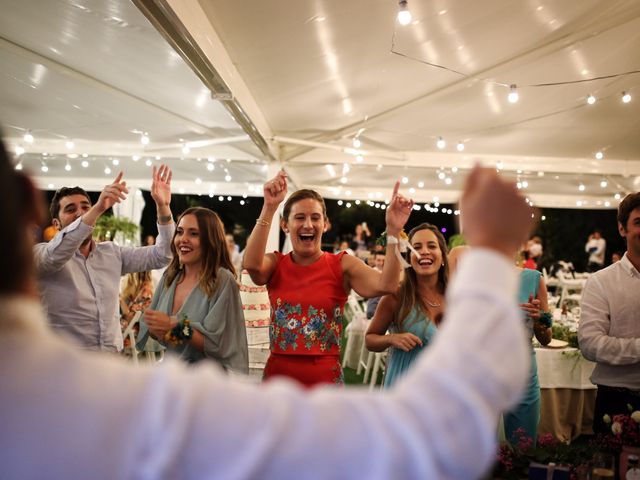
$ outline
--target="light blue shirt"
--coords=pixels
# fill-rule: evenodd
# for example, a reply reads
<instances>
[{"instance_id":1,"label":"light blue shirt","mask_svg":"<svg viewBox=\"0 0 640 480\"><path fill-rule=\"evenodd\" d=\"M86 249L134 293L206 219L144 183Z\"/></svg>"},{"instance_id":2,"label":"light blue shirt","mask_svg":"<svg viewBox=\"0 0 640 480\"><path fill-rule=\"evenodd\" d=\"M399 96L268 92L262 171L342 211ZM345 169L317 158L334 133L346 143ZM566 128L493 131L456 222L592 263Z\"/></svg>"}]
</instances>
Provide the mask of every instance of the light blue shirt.
<instances>
[{"instance_id":1,"label":"light blue shirt","mask_svg":"<svg viewBox=\"0 0 640 480\"><path fill-rule=\"evenodd\" d=\"M120 327L118 306L120 278L124 274L161 268L168 264L172 256L170 244L175 227L173 222L167 225L158 225L159 234L156 245L144 247L124 247L111 242L93 243L90 254L86 258L78 251L81 245L94 229L79 218L58 233L50 242L37 244L34 248L34 253L40 293L51 327L56 331L70 336L83 347L92 350L117 351L122 349L122 335Z\"/></svg>"}]
</instances>

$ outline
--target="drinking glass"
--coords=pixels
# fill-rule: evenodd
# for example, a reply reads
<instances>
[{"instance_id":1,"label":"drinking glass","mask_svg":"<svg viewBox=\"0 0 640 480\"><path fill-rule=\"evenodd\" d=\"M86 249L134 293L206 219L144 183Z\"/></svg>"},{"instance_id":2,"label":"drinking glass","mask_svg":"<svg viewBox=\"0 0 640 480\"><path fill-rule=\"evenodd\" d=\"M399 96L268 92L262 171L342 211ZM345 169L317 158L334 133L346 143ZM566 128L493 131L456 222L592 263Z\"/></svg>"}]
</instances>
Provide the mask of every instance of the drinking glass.
<instances>
[{"instance_id":1,"label":"drinking glass","mask_svg":"<svg viewBox=\"0 0 640 480\"><path fill-rule=\"evenodd\" d=\"M591 480L609 480L614 479L615 467L615 460L612 454L597 452L593 458L593 464L591 472Z\"/></svg>"}]
</instances>

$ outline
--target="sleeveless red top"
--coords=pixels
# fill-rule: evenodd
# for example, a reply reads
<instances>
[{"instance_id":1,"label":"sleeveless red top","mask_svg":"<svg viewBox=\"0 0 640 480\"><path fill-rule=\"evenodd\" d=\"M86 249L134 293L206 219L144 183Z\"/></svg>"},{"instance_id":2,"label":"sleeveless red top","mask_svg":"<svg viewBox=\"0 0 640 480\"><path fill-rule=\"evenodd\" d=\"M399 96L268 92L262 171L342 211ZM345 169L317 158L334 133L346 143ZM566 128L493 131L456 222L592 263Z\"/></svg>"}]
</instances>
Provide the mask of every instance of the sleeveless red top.
<instances>
[{"instance_id":1,"label":"sleeveless red top","mask_svg":"<svg viewBox=\"0 0 640 480\"><path fill-rule=\"evenodd\" d=\"M275 251L277 264L267 286L271 307L270 334L270 347L272 352L280 354L309 355L339 355L340 340L342 331L344 306L347 298L343 285L343 275L340 258L347 252L332 254L326 252L313 264L305 266L294 264L291 254L285 255Z\"/></svg>"}]
</instances>

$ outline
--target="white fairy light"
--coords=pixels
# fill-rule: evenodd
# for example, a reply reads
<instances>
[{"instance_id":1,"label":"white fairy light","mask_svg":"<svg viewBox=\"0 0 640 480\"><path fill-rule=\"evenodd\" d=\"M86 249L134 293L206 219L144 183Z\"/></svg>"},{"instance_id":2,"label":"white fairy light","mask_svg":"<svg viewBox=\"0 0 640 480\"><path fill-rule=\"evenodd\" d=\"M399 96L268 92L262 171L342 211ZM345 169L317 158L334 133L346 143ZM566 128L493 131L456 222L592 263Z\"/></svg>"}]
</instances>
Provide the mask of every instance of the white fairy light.
<instances>
[{"instance_id":1,"label":"white fairy light","mask_svg":"<svg viewBox=\"0 0 640 480\"><path fill-rule=\"evenodd\" d=\"M182 149L181 150L183 155L188 155L190 152L190 147L185 143L182 147Z\"/></svg>"},{"instance_id":2,"label":"white fairy light","mask_svg":"<svg viewBox=\"0 0 640 480\"><path fill-rule=\"evenodd\" d=\"M68 161L67 161L64 168L67 172L72 170L72 168Z\"/></svg>"},{"instance_id":3,"label":"white fairy light","mask_svg":"<svg viewBox=\"0 0 640 480\"><path fill-rule=\"evenodd\" d=\"M15 147L15 154L16 156L20 156L25 153L25 148L19 145Z\"/></svg>"},{"instance_id":4,"label":"white fairy light","mask_svg":"<svg viewBox=\"0 0 640 480\"><path fill-rule=\"evenodd\" d=\"M457 151L461 152L464 151L465 147L465 144L461 141L459 141L456 146Z\"/></svg>"},{"instance_id":5,"label":"white fairy light","mask_svg":"<svg viewBox=\"0 0 640 480\"><path fill-rule=\"evenodd\" d=\"M423 181L419 181L418 183L418 187L420 188L424 188L424 183Z\"/></svg>"},{"instance_id":6,"label":"white fairy light","mask_svg":"<svg viewBox=\"0 0 640 480\"><path fill-rule=\"evenodd\" d=\"M146 132L141 135L140 140L143 145L148 145L150 141L150 139L147 133Z\"/></svg>"},{"instance_id":7,"label":"white fairy light","mask_svg":"<svg viewBox=\"0 0 640 480\"><path fill-rule=\"evenodd\" d=\"M81 165L83 168L87 168L89 166L89 162L87 160L83 160L81 163Z\"/></svg>"},{"instance_id":8,"label":"white fairy light","mask_svg":"<svg viewBox=\"0 0 640 480\"><path fill-rule=\"evenodd\" d=\"M19 162L15 165L15 170L21 171L22 169L23 171L23 165L21 161Z\"/></svg>"},{"instance_id":9,"label":"white fairy light","mask_svg":"<svg viewBox=\"0 0 640 480\"><path fill-rule=\"evenodd\" d=\"M152 161L151 159L147 159L145 162L145 164L147 167L151 167L152 165Z\"/></svg>"},{"instance_id":10,"label":"white fairy light","mask_svg":"<svg viewBox=\"0 0 640 480\"><path fill-rule=\"evenodd\" d=\"M401 25L405 26L410 24L412 20L412 15L408 8L408 4L407 0L399 0L399 9L397 15L397 20Z\"/></svg>"},{"instance_id":11,"label":"white fairy light","mask_svg":"<svg viewBox=\"0 0 640 480\"><path fill-rule=\"evenodd\" d=\"M226 182L231 182L232 179L231 175L227 174L224 178Z\"/></svg>"},{"instance_id":12,"label":"white fairy light","mask_svg":"<svg viewBox=\"0 0 640 480\"><path fill-rule=\"evenodd\" d=\"M630 93L626 92L622 92L622 102L624 103L628 103L631 101L632 97L631 97Z\"/></svg>"},{"instance_id":13,"label":"white fairy light","mask_svg":"<svg viewBox=\"0 0 640 480\"><path fill-rule=\"evenodd\" d=\"M408 177L404 176L403 176L401 180L403 184L407 184L409 180Z\"/></svg>"},{"instance_id":14,"label":"white fairy light","mask_svg":"<svg viewBox=\"0 0 640 480\"><path fill-rule=\"evenodd\" d=\"M34 142L34 138L31 132L29 131L27 131L23 137L23 139L26 143L30 143L30 144Z\"/></svg>"},{"instance_id":15,"label":"white fairy light","mask_svg":"<svg viewBox=\"0 0 640 480\"><path fill-rule=\"evenodd\" d=\"M111 174L111 169L107 166L106 168L105 166L104 173L107 175Z\"/></svg>"},{"instance_id":16,"label":"white fairy light","mask_svg":"<svg viewBox=\"0 0 640 480\"><path fill-rule=\"evenodd\" d=\"M65 145L68 150L72 150L73 149L75 145L73 141L69 140L65 142Z\"/></svg>"},{"instance_id":17,"label":"white fairy light","mask_svg":"<svg viewBox=\"0 0 640 480\"><path fill-rule=\"evenodd\" d=\"M590 105L592 105L596 103L596 97L591 94L589 94L586 99L587 103Z\"/></svg>"},{"instance_id":18,"label":"white fairy light","mask_svg":"<svg viewBox=\"0 0 640 480\"><path fill-rule=\"evenodd\" d=\"M602 151L598 151L597 153L596 151L595 158L598 160L602 160L604 156L603 152Z\"/></svg>"},{"instance_id":19,"label":"white fairy light","mask_svg":"<svg viewBox=\"0 0 640 480\"><path fill-rule=\"evenodd\" d=\"M582 192L583 190L584 192L586 188L584 184L580 183L578 187L578 190Z\"/></svg>"},{"instance_id":20,"label":"white fairy light","mask_svg":"<svg viewBox=\"0 0 640 480\"><path fill-rule=\"evenodd\" d=\"M361 144L361 142L359 138L358 137L354 137L352 141L352 144L354 148L360 148Z\"/></svg>"},{"instance_id":21,"label":"white fairy light","mask_svg":"<svg viewBox=\"0 0 640 480\"><path fill-rule=\"evenodd\" d=\"M601 188L606 188L608 185L608 183L606 179L603 179L600 183Z\"/></svg>"},{"instance_id":22,"label":"white fairy light","mask_svg":"<svg viewBox=\"0 0 640 480\"><path fill-rule=\"evenodd\" d=\"M518 102L519 98L519 94L518 93L516 84L511 84L510 86L510 90L508 96L508 100L509 102L514 104Z\"/></svg>"},{"instance_id":23,"label":"white fairy light","mask_svg":"<svg viewBox=\"0 0 640 480\"><path fill-rule=\"evenodd\" d=\"M211 163L207 163L206 166L207 170L210 171L214 171L215 169L215 165Z\"/></svg>"},{"instance_id":24,"label":"white fairy light","mask_svg":"<svg viewBox=\"0 0 640 480\"><path fill-rule=\"evenodd\" d=\"M446 147L446 142L442 137L438 137L436 144L437 148L442 150L443 149Z\"/></svg>"}]
</instances>

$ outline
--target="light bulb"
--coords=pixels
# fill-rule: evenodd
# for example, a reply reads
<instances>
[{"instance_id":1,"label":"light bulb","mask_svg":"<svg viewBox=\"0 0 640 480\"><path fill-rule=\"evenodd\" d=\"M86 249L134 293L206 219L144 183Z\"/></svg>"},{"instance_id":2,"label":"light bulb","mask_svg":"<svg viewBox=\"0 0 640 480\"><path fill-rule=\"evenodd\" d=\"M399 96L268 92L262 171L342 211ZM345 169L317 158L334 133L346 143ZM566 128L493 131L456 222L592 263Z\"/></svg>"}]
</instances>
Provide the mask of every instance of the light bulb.
<instances>
[{"instance_id":1,"label":"light bulb","mask_svg":"<svg viewBox=\"0 0 640 480\"><path fill-rule=\"evenodd\" d=\"M15 170L21 171L23 168L22 162L19 162L19 163L15 165Z\"/></svg>"},{"instance_id":2,"label":"light bulb","mask_svg":"<svg viewBox=\"0 0 640 480\"><path fill-rule=\"evenodd\" d=\"M89 166L89 162L87 160L83 160L81 163L81 165L83 168L87 168Z\"/></svg>"},{"instance_id":3,"label":"light bulb","mask_svg":"<svg viewBox=\"0 0 640 480\"><path fill-rule=\"evenodd\" d=\"M138 155L133 155L132 158L133 161L136 162L140 160L140 156Z\"/></svg>"},{"instance_id":4,"label":"light bulb","mask_svg":"<svg viewBox=\"0 0 640 480\"><path fill-rule=\"evenodd\" d=\"M614 196L614 197L616 200L620 200L621 196L620 193L616 193Z\"/></svg>"},{"instance_id":5,"label":"light bulb","mask_svg":"<svg viewBox=\"0 0 640 480\"><path fill-rule=\"evenodd\" d=\"M596 99L593 95L589 94L586 100L589 105L594 105L592 104L596 103Z\"/></svg>"},{"instance_id":6,"label":"light bulb","mask_svg":"<svg viewBox=\"0 0 640 480\"><path fill-rule=\"evenodd\" d=\"M452 184L452 179L450 177L446 177L448 178L445 178L445 184L450 185Z\"/></svg>"},{"instance_id":7,"label":"light bulb","mask_svg":"<svg viewBox=\"0 0 640 480\"><path fill-rule=\"evenodd\" d=\"M401 180L403 184L407 184L409 180L408 177L404 176Z\"/></svg>"},{"instance_id":8,"label":"light bulb","mask_svg":"<svg viewBox=\"0 0 640 480\"><path fill-rule=\"evenodd\" d=\"M147 133L143 133L140 138L141 143L144 145L148 145L150 141L150 139Z\"/></svg>"},{"instance_id":9,"label":"light bulb","mask_svg":"<svg viewBox=\"0 0 640 480\"><path fill-rule=\"evenodd\" d=\"M41 171L45 173L49 170L47 165L45 164L44 163L41 167Z\"/></svg>"},{"instance_id":10,"label":"light bulb","mask_svg":"<svg viewBox=\"0 0 640 480\"><path fill-rule=\"evenodd\" d=\"M119 159L114 159L113 158L112 163L114 166L118 166L120 162L119 163Z\"/></svg>"},{"instance_id":11,"label":"light bulb","mask_svg":"<svg viewBox=\"0 0 640 480\"><path fill-rule=\"evenodd\" d=\"M519 99L519 95L517 91L517 87L516 84L511 84L510 87L510 91L508 95L508 101L511 103L517 103Z\"/></svg>"},{"instance_id":12,"label":"light bulb","mask_svg":"<svg viewBox=\"0 0 640 480\"><path fill-rule=\"evenodd\" d=\"M520 183L522 183L522 188L524 188L524 189L528 188L528 181L524 180Z\"/></svg>"},{"instance_id":13,"label":"light bulb","mask_svg":"<svg viewBox=\"0 0 640 480\"><path fill-rule=\"evenodd\" d=\"M361 144L361 142L359 138L358 137L354 137L352 141L352 144L354 148L360 148Z\"/></svg>"},{"instance_id":14,"label":"light bulb","mask_svg":"<svg viewBox=\"0 0 640 480\"><path fill-rule=\"evenodd\" d=\"M67 149L71 150L72 149L74 148L74 142L69 140L70 141L66 141L65 145Z\"/></svg>"},{"instance_id":15,"label":"light bulb","mask_svg":"<svg viewBox=\"0 0 640 480\"><path fill-rule=\"evenodd\" d=\"M407 0L399 0L399 10L397 16L397 21L402 25L406 25L410 24L412 20L412 16L408 8L407 4Z\"/></svg>"},{"instance_id":16,"label":"light bulb","mask_svg":"<svg viewBox=\"0 0 640 480\"><path fill-rule=\"evenodd\" d=\"M599 160L603 159L604 155L602 151L598 151L597 153L596 151L595 157L598 161Z\"/></svg>"},{"instance_id":17,"label":"light bulb","mask_svg":"<svg viewBox=\"0 0 640 480\"><path fill-rule=\"evenodd\" d=\"M444 180L446 178L446 174L442 171L438 173L438 177L440 180Z\"/></svg>"},{"instance_id":18,"label":"light bulb","mask_svg":"<svg viewBox=\"0 0 640 480\"><path fill-rule=\"evenodd\" d=\"M23 138L25 142L29 143L33 143L34 142L34 138L31 132L27 131L24 136Z\"/></svg>"},{"instance_id":19,"label":"light bulb","mask_svg":"<svg viewBox=\"0 0 640 480\"><path fill-rule=\"evenodd\" d=\"M340 178L340 183L345 184L349 181L348 180L347 177L344 176Z\"/></svg>"},{"instance_id":20,"label":"light bulb","mask_svg":"<svg viewBox=\"0 0 640 480\"><path fill-rule=\"evenodd\" d=\"M459 152L460 152L464 151L465 147L464 143L460 141L459 140L456 147Z\"/></svg>"},{"instance_id":21,"label":"light bulb","mask_svg":"<svg viewBox=\"0 0 640 480\"><path fill-rule=\"evenodd\" d=\"M445 148L446 146L446 142L442 137L438 137L438 139L436 143L437 148L441 149L441 150Z\"/></svg>"},{"instance_id":22,"label":"light bulb","mask_svg":"<svg viewBox=\"0 0 640 480\"><path fill-rule=\"evenodd\" d=\"M225 180L226 182L230 182L232 179L232 177L228 174L226 175L225 176Z\"/></svg>"},{"instance_id":23,"label":"light bulb","mask_svg":"<svg viewBox=\"0 0 640 480\"><path fill-rule=\"evenodd\" d=\"M25 153L25 151L24 147L20 146L16 146L15 149L15 155L18 156L19 156Z\"/></svg>"},{"instance_id":24,"label":"light bulb","mask_svg":"<svg viewBox=\"0 0 640 480\"><path fill-rule=\"evenodd\" d=\"M66 172L67 171L71 171L72 168L71 167L69 163L67 162L64 168Z\"/></svg>"},{"instance_id":25,"label":"light bulb","mask_svg":"<svg viewBox=\"0 0 640 480\"><path fill-rule=\"evenodd\" d=\"M111 174L111 169L109 167L105 167L104 172L104 173L108 175Z\"/></svg>"},{"instance_id":26,"label":"light bulb","mask_svg":"<svg viewBox=\"0 0 640 480\"><path fill-rule=\"evenodd\" d=\"M585 191L586 188L584 184L581 183L578 188L580 192L581 191Z\"/></svg>"},{"instance_id":27,"label":"light bulb","mask_svg":"<svg viewBox=\"0 0 640 480\"><path fill-rule=\"evenodd\" d=\"M189 146L186 144L184 144L182 148L182 153L185 155L189 154L190 150Z\"/></svg>"},{"instance_id":28,"label":"light bulb","mask_svg":"<svg viewBox=\"0 0 640 480\"><path fill-rule=\"evenodd\" d=\"M206 167L208 171L214 171L215 167L215 165L211 163L207 163L207 167Z\"/></svg>"},{"instance_id":29,"label":"light bulb","mask_svg":"<svg viewBox=\"0 0 640 480\"><path fill-rule=\"evenodd\" d=\"M420 188L424 188L424 183L425 182L421 181L419 182L418 183L418 187Z\"/></svg>"},{"instance_id":30,"label":"light bulb","mask_svg":"<svg viewBox=\"0 0 640 480\"><path fill-rule=\"evenodd\" d=\"M152 165L152 163L151 159L147 159L145 162L145 164L147 167L151 167Z\"/></svg>"},{"instance_id":31,"label":"light bulb","mask_svg":"<svg viewBox=\"0 0 640 480\"><path fill-rule=\"evenodd\" d=\"M356 158L356 162L360 163L363 162L364 157L361 155L357 155Z\"/></svg>"},{"instance_id":32,"label":"light bulb","mask_svg":"<svg viewBox=\"0 0 640 480\"><path fill-rule=\"evenodd\" d=\"M198 185L200 185L202 182L201 177L200 179L199 177L195 179L195 183Z\"/></svg>"},{"instance_id":33,"label":"light bulb","mask_svg":"<svg viewBox=\"0 0 640 480\"><path fill-rule=\"evenodd\" d=\"M603 179L600 183L600 185L602 188L606 188L608 184L608 182L607 181Z\"/></svg>"},{"instance_id":34,"label":"light bulb","mask_svg":"<svg viewBox=\"0 0 640 480\"><path fill-rule=\"evenodd\" d=\"M623 103L629 103L631 100L631 95L627 92L623 92L622 95L622 99Z\"/></svg>"}]
</instances>

